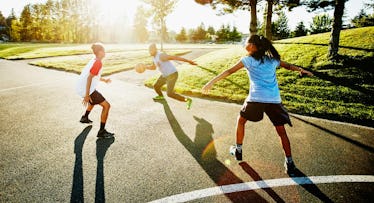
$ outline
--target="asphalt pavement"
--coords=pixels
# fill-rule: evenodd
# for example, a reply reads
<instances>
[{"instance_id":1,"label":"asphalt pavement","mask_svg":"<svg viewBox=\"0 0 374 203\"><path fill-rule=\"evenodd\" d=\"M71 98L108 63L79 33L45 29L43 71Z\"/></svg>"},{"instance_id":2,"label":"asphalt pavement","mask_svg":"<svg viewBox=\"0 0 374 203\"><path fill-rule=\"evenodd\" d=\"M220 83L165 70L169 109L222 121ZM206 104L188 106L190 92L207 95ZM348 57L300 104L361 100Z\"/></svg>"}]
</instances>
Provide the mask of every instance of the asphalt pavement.
<instances>
[{"instance_id":1,"label":"asphalt pavement","mask_svg":"<svg viewBox=\"0 0 374 203\"><path fill-rule=\"evenodd\" d=\"M109 84L100 84L98 88L111 105L107 126L107 130L115 133L115 139L96 139L99 126L101 107L95 107L89 118L94 121L92 125L84 125L78 122L85 109L81 103L81 98L75 94L74 88L78 75L70 73L31 66L19 61L0 60L0 135L2 139L0 143L0 202L145 202L161 200L168 202L183 201L202 202L371 202L374 198L374 129L367 127L295 115L291 117L293 127L286 127L290 140L295 162L299 170L297 178L291 178L284 172L283 163L284 159L282 149L274 128L266 116L263 121L255 123L247 123L243 151L243 162L237 162L228 153L229 146L235 143L235 124L240 105L193 98L192 110L187 110L185 104L168 98L166 103L153 102L154 91L143 86L140 81L147 75L137 74L132 71L120 73L112 76L113 82Z\"/></svg>"}]
</instances>

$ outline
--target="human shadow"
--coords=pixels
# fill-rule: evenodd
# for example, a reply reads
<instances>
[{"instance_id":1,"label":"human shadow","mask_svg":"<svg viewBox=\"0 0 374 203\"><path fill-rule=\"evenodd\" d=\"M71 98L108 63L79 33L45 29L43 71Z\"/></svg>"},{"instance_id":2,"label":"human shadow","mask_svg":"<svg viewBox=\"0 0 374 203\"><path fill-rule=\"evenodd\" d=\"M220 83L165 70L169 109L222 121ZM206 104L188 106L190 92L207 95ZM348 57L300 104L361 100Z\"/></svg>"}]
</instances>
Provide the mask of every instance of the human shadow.
<instances>
[{"instance_id":1,"label":"human shadow","mask_svg":"<svg viewBox=\"0 0 374 203\"><path fill-rule=\"evenodd\" d=\"M263 180L261 176L246 162L242 162L239 164L248 175L255 181L261 181ZM279 202L280 203L285 202L273 189L269 187L270 188L265 188L261 189L264 190L275 202ZM265 185L263 184L263 182L261 186Z\"/></svg>"},{"instance_id":2,"label":"human shadow","mask_svg":"<svg viewBox=\"0 0 374 203\"><path fill-rule=\"evenodd\" d=\"M313 181L308 178L303 172L298 169L296 169L294 174L291 176L290 174L290 178L292 178L296 183L302 187L311 194L318 198L319 199L323 202L330 203L334 202L316 186L313 182Z\"/></svg>"},{"instance_id":3,"label":"human shadow","mask_svg":"<svg viewBox=\"0 0 374 203\"><path fill-rule=\"evenodd\" d=\"M217 153L214 145L213 134L214 132L212 124L205 120L205 119L194 116L194 119L197 121L195 138L193 142L183 130L180 124L176 119L167 102L165 101L159 101L157 102L163 104L164 110L170 125L176 137L179 141L189 152L209 176L215 183L216 185L220 186L232 184L243 183L243 181L238 177L216 158ZM224 195L233 202L265 202L267 201L254 191L248 191L237 192L231 193L227 193Z\"/></svg>"},{"instance_id":4,"label":"human shadow","mask_svg":"<svg viewBox=\"0 0 374 203\"><path fill-rule=\"evenodd\" d=\"M332 131L327 129L323 127L313 123L301 118L294 116L290 115L294 118L307 124L317 128L330 134L343 140L352 144L365 150L369 152L374 153L374 148L365 144L347 137Z\"/></svg>"},{"instance_id":5,"label":"human shadow","mask_svg":"<svg viewBox=\"0 0 374 203\"><path fill-rule=\"evenodd\" d=\"M97 139L96 143L96 147L97 167L96 183L95 188L95 202L97 203L101 203L105 202L105 198L104 171L104 159L107 151L111 145L115 140L115 137L107 139L103 138L101 139Z\"/></svg>"},{"instance_id":6,"label":"human shadow","mask_svg":"<svg viewBox=\"0 0 374 203\"><path fill-rule=\"evenodd\" d=\"M71 196L70 202L79 203L84 202L84 189L83 179L82 158L82 152L83 146L87 136L92 128L92 125L88 125L76 138L74 144L75 161L73 177Z\"/></svg>"}]
</instances>

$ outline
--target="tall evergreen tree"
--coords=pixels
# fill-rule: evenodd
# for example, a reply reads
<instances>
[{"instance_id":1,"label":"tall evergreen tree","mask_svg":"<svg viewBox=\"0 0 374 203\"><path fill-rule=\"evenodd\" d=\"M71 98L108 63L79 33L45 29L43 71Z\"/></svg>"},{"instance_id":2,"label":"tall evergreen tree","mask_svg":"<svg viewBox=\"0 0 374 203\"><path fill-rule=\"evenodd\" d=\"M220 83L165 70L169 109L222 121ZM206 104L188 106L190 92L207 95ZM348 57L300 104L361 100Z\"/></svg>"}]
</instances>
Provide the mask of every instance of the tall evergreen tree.
<instances>
[{"instance_id":1,"label":"tall evergreen tree","mask_svg":"<svg viewBox=\"0 0 374 203\"><path fill-rule=\"evenodd\" d=\"M292 33L292 37L297 37L304 36L306 35L308 31L305 26L303 22L302 21L298 23L295 29Z\"/></svg>"},{"instance_id":2,"label":"tall evergreen tree","mask_svg":"<svg viewBox=\"0 0 374 203\"><path fill-rule=\"evenodd\" d=\"M327 32L331 30L331 25L332 21L331 17L328 14L324 13L326 14L322 14L314 16L312 20L312 24L310 26L311 33L314 34Z\"/></svg>"},{"instance_id":3,"label":"tall evergreen tree","mask_svg":"<svg viewBox=\"0 0 374 203\"><path fill-rule=\"evenodd\" d=\"M176 35L176 39L177 41L182 43L187 41L187 39L188 39L186 30L183 26L179 34Z\"/></svg>"}]
</instances>

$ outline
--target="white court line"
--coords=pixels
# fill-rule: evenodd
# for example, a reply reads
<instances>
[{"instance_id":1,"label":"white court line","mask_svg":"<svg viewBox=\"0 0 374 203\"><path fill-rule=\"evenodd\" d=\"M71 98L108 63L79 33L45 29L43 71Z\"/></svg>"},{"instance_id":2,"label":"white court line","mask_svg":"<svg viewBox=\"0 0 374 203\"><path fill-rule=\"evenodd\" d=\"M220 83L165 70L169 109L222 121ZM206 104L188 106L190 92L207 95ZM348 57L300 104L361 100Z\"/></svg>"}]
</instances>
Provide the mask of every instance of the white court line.
<instances>
[{"instance_id":1,"label":"white court line","mask_svg":"<svg viewBox=\"0 0 374 203\"><path fill-rule=\"evenodd\" d=\"M229 193L245 191L267 188L286 186L297 185L315 184L332 183L355 182L374 182L374 175L337 175L335 176L318 176L304 177L286 178L257 181L227 185L213 187L189 192L170 196L160 199L151 202L151 203L176 202L183 202L190 201L211 196L221 195Z\"/></svg>"},{"instance_id":2,"label":"white court line","mask_svg":"<svg viewBox=\"0 0 374 203\"><path fill-rule=\"evenodd\" d=\"M0 90L0 94L2 92L4 92L12 90L25 88L29 87L38 86L44 85L52 83L59 82L70 79L71 78L67 78L65 79L55 80L51 81L38 83L34 83L29 85L26 85L15 87L3 89Z\"/></svg>"}]
</instances>

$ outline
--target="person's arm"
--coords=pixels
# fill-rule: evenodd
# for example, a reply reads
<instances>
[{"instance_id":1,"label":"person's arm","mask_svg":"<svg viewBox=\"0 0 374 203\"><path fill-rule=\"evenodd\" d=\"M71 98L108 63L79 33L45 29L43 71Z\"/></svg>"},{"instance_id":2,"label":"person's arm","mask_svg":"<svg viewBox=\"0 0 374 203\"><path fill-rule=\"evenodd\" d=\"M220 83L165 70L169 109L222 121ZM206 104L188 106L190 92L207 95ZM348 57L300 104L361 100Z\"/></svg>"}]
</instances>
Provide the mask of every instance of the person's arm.
<instances>
[{"instance_id":1,"label":"person's arm","mask_svg":"<svg viewBox=\"0 0 374 203\"><path fill-rule=\"evenodd\" d=\"M151 70L155 70L156 69L156 65L154 64L150 65L148 65L147 64L146 69Z\"/></svg>"},{"instance_id":2,"label":"person's arm","mask_svg":"<svg viewBox=\"0 0 374 203\"><path fill-rule=\"evenodd\" d=\"M303 68L296 66L292 64L286 63L288 62L280 61L280 66L286 69L293 71L297 71L301 74L299 75L305 74L309 76L313 76L313 73L310 72L303 69Z\"/></svg>"},{"instance_id":3,"label":"person's arm","mask_svg":"<svg viewBox=\"0 0 374 203\"><path fill-rule=\"evenodd\" d=\"M173 60L185 62L190 63L192 65L198 65L193 61L177 56L169 55L165 54L161 54L160 56L160 60L163 61Z\"/></svg>"},{"instance_id":4,"label":"person's arm","mask_svg":"<svg viewBox=\"0 0 374 203\"><path fill-rule=\"evenodd\" d=\"M244 67L244 63L243 65L242 61L240 61L232 67L224 71L210 81L202 88L202 92L205 94L212 88L215 83L222 79L223 79L239 70L240 69Z\"/></svg>"},{"instance_id":5,"label":"person's arm","mask_svg":"<svg viewBox=\"0 0 374 203\"><path fill-rule=\"evenodd\" d=\"M90 102L88 101L92 101L90 97L90 89L93 77L94 77L96 76L90 73L87 78L86 89L86 93L84 98L82 102L84 106L85 104L85 106Z\"/></svg>"},{"instance_id":6,"label":"person's arm","mask_svg":"<svg viewBox=\"0 0 374 203\"><path fill-rule=\"evenodd\" d=\"M106 83L110 83L111 81L110 77L109 79L108 77L107 79L102 77L101 76L100 81L102 81Z\"/></svg>"}]
</instances>

